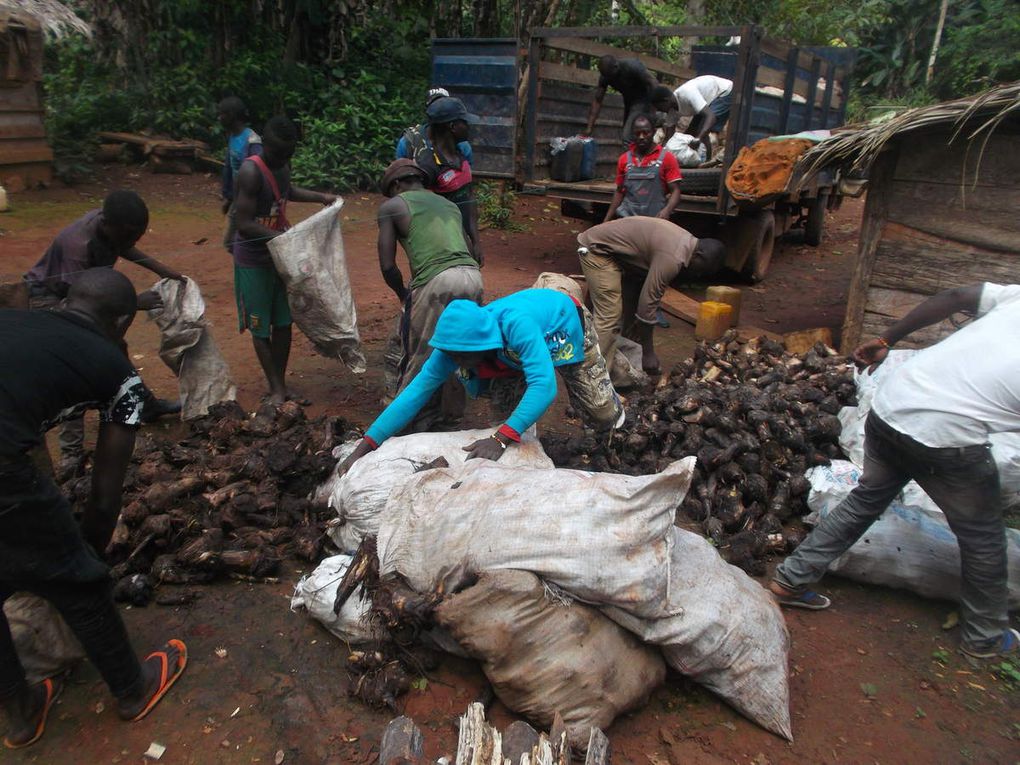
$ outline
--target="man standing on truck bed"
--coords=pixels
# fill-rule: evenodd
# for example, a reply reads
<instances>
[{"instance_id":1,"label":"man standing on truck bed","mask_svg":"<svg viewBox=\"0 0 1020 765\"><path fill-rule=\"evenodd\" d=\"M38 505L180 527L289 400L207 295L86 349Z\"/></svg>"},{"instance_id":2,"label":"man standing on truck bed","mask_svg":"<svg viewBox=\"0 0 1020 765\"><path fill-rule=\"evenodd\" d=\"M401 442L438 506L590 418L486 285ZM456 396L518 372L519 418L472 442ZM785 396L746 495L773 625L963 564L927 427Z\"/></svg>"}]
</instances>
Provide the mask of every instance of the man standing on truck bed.
<instances>
[{"instance_id":1,"label":"man standing on truck bed","mask_svg":"<svg viewBox=\"0 0 1020 765\"><path fill-rule=\"evenodd\" d=\"M642 345L642 367L647 374L658 374L659 364L652 338L660 302L667 287L681 273L692 276L708 276L719 270L724 262L724 245L716 239L697 239L685 230L662 218L636 216L611 221L593 227L578 235L578 254L594 308L594 322L600 349L610 366L617 338L633 325L635 339Z\"/></svg>"},{"instance_id":2,"label":"man standing on truck bed","mask_svg":"<svg viewBox=\"0 0 1020 765\"><path fill-rule=\"evenodd\" d=\"M682 176L678 161L674 155L653 142L654 127L647 115L638 115L633 122L633 143L618 159L615 194L605 217L605 221L632 216L651 216L668 220L680 200L681 195L680 182Z\"/></svg>"},{"instance_id":3,"label":"man standing on truck bed","mask_svg":"<svg viewBox=\"0 0 1020 765\"><path fill-rule=\"evenodd\" d=\"M671 105L657 102L658 108L673 107L679 110L679 115L692 118L686 132L694 137L693 148L699 141L705 148L707 157L711 160L712 154L711 142L708 136L710 132L719 133L729 118L733 81L712 75L703 75L694 78L677 88L673 94L675 103Z\"/></svg>"},{"instance_id":4,"label":"man standing on truck bed","mask_svg":"<svg viewBox=\"0 0 1020 765\"><path fill-rule=\"evenodd\" d=\"M616 59L613 55L601 56L598 66L600 78L589 113L585 130L582 136L590 136L598 118L607 87L612 87L620 93L624 101L624 108L622 138L624 144L629 144L632 139L631 134L634 118L643 114L654 120L653 92L659 84L641 61L635 58Z\"/></svg>"}]
</instances>

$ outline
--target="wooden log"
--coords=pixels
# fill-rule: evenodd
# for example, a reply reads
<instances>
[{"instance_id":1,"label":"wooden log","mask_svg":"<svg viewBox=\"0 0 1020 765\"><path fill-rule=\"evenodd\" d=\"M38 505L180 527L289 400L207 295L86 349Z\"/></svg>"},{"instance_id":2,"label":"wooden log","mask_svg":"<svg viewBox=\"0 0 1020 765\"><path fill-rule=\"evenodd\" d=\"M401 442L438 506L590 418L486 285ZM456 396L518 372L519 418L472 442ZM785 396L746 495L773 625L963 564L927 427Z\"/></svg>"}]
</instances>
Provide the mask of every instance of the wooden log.
<instances>
[{"instance_id":1,"label":"wooden log","mask_svg":"<svg viewBox=\"0 0 1020 765\"><path fill-rule=\"evenodd\" d=\"M610 756L609 741L606 735L598 728L592 727L585 761L585 765L609 765L610 761Z\"/></svg>"},{"instance_id":2,"label":"wooden log","mask_svg":"<svg viewBox=\"0 0 1020 765\"><path fill-rule=\"evenodd\" d=\"M700 302L689 297L668 286L659 304L662 310L692 325L696 325L700 309Z\"/></svg>"},{"instance_id":3,"label":"wooden log","mask_svg":"<svg viewBox=\"0 0 1020 765\"><path fill-rule=\"evenodd\" d=\"M6 283L0 284L0 308L24 310L28 310L29 304L29 296L27 284L23 279L17 278L16 280Z\"/></svg>"},{"instance_id":4,"label":"wooden log","mask_svg":"<svg viewBox=\"0 0 1020 765\"><path fill-rule=\"evenodd\" d=\"M424 762L423 739L421 731L409 717L403 716L391 720L383 734L380 747L379 765L420 765Z\"/></svg>"}]
</instances>

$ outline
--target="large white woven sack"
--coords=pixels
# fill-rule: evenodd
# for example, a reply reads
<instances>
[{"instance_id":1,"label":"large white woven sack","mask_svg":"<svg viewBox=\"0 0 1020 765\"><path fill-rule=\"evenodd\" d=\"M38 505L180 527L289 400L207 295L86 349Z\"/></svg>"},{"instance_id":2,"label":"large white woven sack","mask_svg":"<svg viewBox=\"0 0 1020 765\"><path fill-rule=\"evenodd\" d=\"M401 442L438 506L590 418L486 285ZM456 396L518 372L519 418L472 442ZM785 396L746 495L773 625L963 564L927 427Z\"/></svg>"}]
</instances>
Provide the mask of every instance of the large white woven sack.
<instances>
[{"instance_id":1,"label":"large white woven sack","mask_svg":"<svg viewBox=\"0 0 1020 765\"><path fill-rule=\"evenodd\" d=\"M339 200L334 204L320 211L267 242L274 265L286 287L288 300L294 321L322 355L339 359L355 373L363 373L367 366L361 346L355 306L346 264L340 221L340 210L344 201Z\"/></svg>"},{"instance_id":2,"label":"large white woven sack","mask_svg":"<svg viewBox=\"0 0 1020 765\"><path fill-rule=\"evenodd\" d=\"M958 601L960 596L960 554L957 539L941 511L916 483L910 482L879 518L849 550L830 565L829 571L853 580L907 590L925 597ZM862 470L849 461L837 460L828 465L812 468L805 474L812 485L807 504L813 513L804 519L810 523L825 517L856 487ZM1006 528L1008 570L1008 600L1010 609L1020 609L1020 530Z\"/></svg>"},{"instance_id":3,"label":"large white woven sack","mask_svg":"<svg viewBox=\"0 0 1020 765\"><path fill-rule=\"evenodd\" d=\"M313 572L298 582L291 600L291 610L297 612L303 609L313 618L318 621L331 633L342 640L354 644L386 639L387 633L383 626L372 618L371 603L360 584L342 607L339 614L334 613L333 607L339 585L352 561L352 557L347 555L337 555L324 559Z\"/></svg>"},{"instance_id":4,"label":"large white woven sack","mask_svg":"<svg viewBox=\"0 0 1020 765\"><path fill-rule=\"evenodd\" d=\"M183 285L179 280L165 278L157 282L151 289L161 297L162 307L147 312L160 329L161 337L159 352L160 357L177 377L182 408L181 419L188 420L206 415L210 407L220 402L236 400L236 388L231 379L229 368L213 338L205 316L205 303L197 284L189 278Z\"/></svg>"},{"instance_id":5,"label":"large white woven sack","mask_svg":"<svg viewBox=\"0 0 1020 765\"><path fill-rule=\"evenodd\" d=\"M316 499L325 502L337 512L337 518L327 532L341 551L353 553L365 536L378 534L379 518L392 491L401 485L423 466L442 456L452 466L464 464L467 454L463 447L492 434L492 428L440 433L421 433L388 439L376 450L358 460L345 475L339 476L336 470L316 492ZM547 457L534 431L530 429L522 435L521 443L508 448L498 463L510 467L554 468L552 461ZM357 442L340 445L334 452L339 464L350 454Z\"/></svg>"},{"instance_id":6,"label":"large white woven sack","mask_svg":"<svg viewBox=\"0 0 1020 765\"><path fill-rule=\"evenodd\" d=\"M669 607L675 615L659 619L641 619L619 608L604 608L602 612L646 642L662 646L666 662L673 668L710 689L747 717L768 730L792 741L789 701L788 665L789 637L783 616L769 593L758 583L741 570L725 562L714 547L701 536L673 527Z\"/></svg>"},{"instance_id":7,"label":"large white woven sack","mask_svg":"<svg viewBox=\"0 0 1020 765\"><path fill-rule=\"evenodd\" d=\"M646 617L661 617L670 613L670 554L674 514L690 485L695 458L689 457L652 476L630 476L561 469L517 468L477 459L455 468L433 469L413 476L391 494L379 523L378 546L381 573L401 573L416 592L428 592L442 584L455 590L462 570L481 572L496 569L518 569L531 572L569 592L573 597L592 604L616 606L624 611Z\"/></svg>"}]
</instances>

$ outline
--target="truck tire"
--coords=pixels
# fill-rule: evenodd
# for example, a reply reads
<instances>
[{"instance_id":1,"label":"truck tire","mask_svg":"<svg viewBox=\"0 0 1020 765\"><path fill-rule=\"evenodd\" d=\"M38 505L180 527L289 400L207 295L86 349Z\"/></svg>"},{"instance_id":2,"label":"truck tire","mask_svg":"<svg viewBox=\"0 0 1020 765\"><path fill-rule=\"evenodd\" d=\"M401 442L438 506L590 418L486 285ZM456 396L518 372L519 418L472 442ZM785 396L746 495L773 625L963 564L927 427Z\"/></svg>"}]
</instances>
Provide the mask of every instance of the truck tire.
<instances>
[{"instance_id":1,"label":"truck tire","mask_svg":"<svg viewBox=\"0 0 1020 765\"><path fill-rule=\"evenodd\" d=\"M773 214L769 209L743 215L738 218L738 227L737 245L741 252L747 252L747 256L740 274L753 284L763 280L771 262L775 244L775 222Z\"/></svg>"},{"instance_id":2,"label":"truck tire","mask_svg":"<svg viewBox=\"0 0 1020 765\"><path fill-rule=\"evenodd\" d=\"M804 228L804 240L806 244L815 247L819 246L823 237L824 225L829 193L825 191L819 191L818 195L810 201Z\"/></svg>"},{"instance_id":3,"label":"truck tire","mask_svg":"<svg viewBox=\"0 0 1020 765\"><path fill-rule=\"evenodd\" d=\"M682 175L680 183L681 192L685 194L706 196L718 194L722 172L722 168L717 167L713 168L681 168Z\"/></svg>"}]
</instances>

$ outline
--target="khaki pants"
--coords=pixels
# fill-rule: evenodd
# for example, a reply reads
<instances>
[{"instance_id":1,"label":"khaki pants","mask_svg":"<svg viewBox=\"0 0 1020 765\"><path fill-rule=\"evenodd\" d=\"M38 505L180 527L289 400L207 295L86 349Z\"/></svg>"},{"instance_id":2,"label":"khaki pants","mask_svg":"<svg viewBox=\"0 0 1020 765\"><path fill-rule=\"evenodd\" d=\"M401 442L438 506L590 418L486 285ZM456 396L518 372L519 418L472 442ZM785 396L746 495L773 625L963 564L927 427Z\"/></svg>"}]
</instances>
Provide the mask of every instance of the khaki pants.
<instances>
[{"instance_id":1,"label":"khaki pants","mask_svg":"<svg viewBox=\"0 0 1020 765\"><path fill-rule=\"evenodd\" d=\"M589 251L578 254L594 311L594 327L598 337L599 348L607 362L611 365L617 339L636 314L637 299L643 285L643 279L636 274L626 271L614 257Z\"/></svg>"},{"instance_id":2,"label":"khaki pants","mask_svg":"<svg viewBox=\"0 0 1020 765\"><path fill-rule=\"evenodd\" d=\"M466 299L480 304L483 296L483 285L479 268L471 266L454 266L438 274L425 284L413 289L388 343L384 357L384 376L388 393L394 396L406 387L419 372L433 350L429 344L439 317L449 303L457 299ZM457 418L463 414L466 399L463 386L451 378L419 413L408 429L409 432L419 432L430 429L444 417Z\"/></svg>"}]
</instances>

